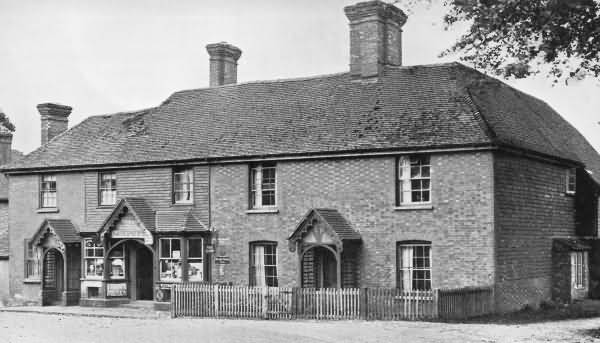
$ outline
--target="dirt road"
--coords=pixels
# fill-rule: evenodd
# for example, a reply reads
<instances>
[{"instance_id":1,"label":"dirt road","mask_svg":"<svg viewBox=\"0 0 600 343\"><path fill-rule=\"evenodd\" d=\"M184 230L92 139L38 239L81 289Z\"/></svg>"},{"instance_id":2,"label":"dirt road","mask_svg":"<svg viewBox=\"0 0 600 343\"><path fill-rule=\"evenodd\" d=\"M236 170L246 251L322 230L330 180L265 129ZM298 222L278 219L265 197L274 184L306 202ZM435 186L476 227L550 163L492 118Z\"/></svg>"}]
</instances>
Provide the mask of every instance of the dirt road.
<instances>
[{"instance_id":1,"label":"dirt road","mask_svg":"<svg viewBox=\"0 0 600 343\"><path fill-rule=\"evenodd\" d=\"M206 342L215 343L238 342L250 343L255 342L308 342L312 343L325 342L458 342L462 343L479 342L600 342L600 322L600 318L563 321L520 325L427 323L423 322L362 322L260 321L237 320L185 319L163 319L159 320L102 318L22 313L0 313L0 343L41 343L102 342L121 343L189 343Z\"/></svg>"}]
</instances>

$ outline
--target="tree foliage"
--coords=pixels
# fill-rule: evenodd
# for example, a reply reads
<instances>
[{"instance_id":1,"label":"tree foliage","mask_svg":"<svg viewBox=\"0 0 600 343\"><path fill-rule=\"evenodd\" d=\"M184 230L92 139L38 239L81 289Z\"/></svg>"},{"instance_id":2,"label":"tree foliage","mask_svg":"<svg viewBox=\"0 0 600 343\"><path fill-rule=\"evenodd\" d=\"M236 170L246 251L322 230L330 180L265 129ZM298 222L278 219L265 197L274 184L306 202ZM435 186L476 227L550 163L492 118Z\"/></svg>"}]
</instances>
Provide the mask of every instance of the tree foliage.
<instances>
[{"instance_id":1,"label":"tree foliage","mask_svg":"<svg viewBox=\"0 0 600 343\"><path fill-rule=\"evenodd\" d=\"M600 0L445 0L444 5L447 11L443 19L447 29L458 23L467 23L469 27L453 46L444 51L441 55L457 53L461 59L479 68L507 77L513 76L519 78L542 72L553 78L555 82L574 78L581 79L587 76L600 77ZM432 0L398 0L399 3L409 6Z\"/></svg>"},{"instance_id":2,"label":"tree foliage","mask_svg":"<svg viewBox=\"0 0 600 343\"><path fill-rule=\"evenodd\" d=\"M15 130L15 127L6 114L2 112L1 108L0 111L0 124L12 132L16 131Z\"/></svg>"}]
</instances>

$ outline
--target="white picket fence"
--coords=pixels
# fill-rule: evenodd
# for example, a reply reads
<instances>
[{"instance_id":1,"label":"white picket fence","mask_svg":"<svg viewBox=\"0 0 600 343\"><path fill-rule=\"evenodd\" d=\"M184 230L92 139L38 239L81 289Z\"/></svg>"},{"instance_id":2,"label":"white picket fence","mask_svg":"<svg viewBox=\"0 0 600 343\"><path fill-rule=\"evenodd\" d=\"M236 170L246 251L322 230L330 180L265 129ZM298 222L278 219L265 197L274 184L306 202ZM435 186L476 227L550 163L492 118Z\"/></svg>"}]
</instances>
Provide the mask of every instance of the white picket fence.
<instances>
[{"instance_id":1,"label":"white picket fence","mask_svg":"<svg viewBox=\"0 0 600 343\"><path fill-rule=\"evenodd\" d=\"M446 319L465 318L491 313L493 300L491 288L469 288L454 290L402 291L398 289L378 288L315 289L307 288L262 287L251 287L216 285L192 283L173 284L171 291L171 317L249 318L260 319L293 319L342 320L362 319L371 320L419 320L441 318Z\"/></svg>"}]
</instances>

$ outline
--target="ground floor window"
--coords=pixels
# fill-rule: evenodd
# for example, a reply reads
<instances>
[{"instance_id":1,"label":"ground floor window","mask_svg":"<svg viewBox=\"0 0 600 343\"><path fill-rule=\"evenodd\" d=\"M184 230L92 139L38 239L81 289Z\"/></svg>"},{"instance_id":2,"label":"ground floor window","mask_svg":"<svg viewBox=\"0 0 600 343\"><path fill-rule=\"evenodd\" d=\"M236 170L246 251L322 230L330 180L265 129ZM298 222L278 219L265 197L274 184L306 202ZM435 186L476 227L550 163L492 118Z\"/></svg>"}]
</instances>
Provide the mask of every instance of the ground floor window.
<instances>
[{"instance_id":1,"label":"ground floor window","mask_svg":"<svg viewBox=\"0 0 600 343\"><path fill-rule=\"evenodd\" d=\"M84 242L84 256L85 276L88 278L100 278L103 276L104 264L104 249L102 245L93 241L92 239L86 239Z\"/></svg>"},{"instance_id":2,"label":"ground floor window","mask_svg":"<svg viewBox=\"0 0 600 343\"><path fill-rule=\"evenodd\" d=\"M182 277L181 246L181 242L180 238L160 238L160 280L165 281L180 281Z\"/></svg>"},{"instance_id":3,"label":"ground floor window","mask_svg":"<svg viewBox=\"0 0 600 343\"><path fill-rule=\"evenodd\" d=\"M24 275L26 279L33 280L40 280L41 270L41 264L43 253L42 248L35 246L33 241L29 240L24 241L25 266Z\"/></svg>"},{"instance_id":4,"label":"ground floor window","mask_svg":"<svg viewBox=\"0 0 600 343\"><path fill-rule=\"evenodd\" d=\"M571 255L572 275L573 285L574 288L580 288L578 289L586 288L588 275L587 277L588 265L588 252L573 252Z\"/></svg>"},{"instance_id":5,"label":"ground floor window","mask_svg":"<svg viewBox=\"0 0 600 343\"><path fill-rule=\"evenodd\" d=\"M277 268L276 242L256 242L250 244L251 259L250 260L250 285L262 287L267 286L274 287L278 287Z\"/></svg>"},{"instance_id":6,"label":"ground floor window","mask_svg":"<svg viewBox=\"0 0 600 343\"><path fill-rule=\"evenodd\" d=\"M188 250L187 248L188 256L187 260L188 266L188 281L204 281L203 272L204 268L203 263L203 238L190 238L187 240L188 246Z\"/></svg>"},{"instance_id":7,"label":"ground floor window","mask_svg":"<svg viewBox=\"0 0 600 343\"><path fill-rule=\"evenodd\" d=\"M423 241L408 241L406 242L399 242L397 246L397 287L405 291L418 290L431 290L431 243Z\"/></svg>"}]
</instances>

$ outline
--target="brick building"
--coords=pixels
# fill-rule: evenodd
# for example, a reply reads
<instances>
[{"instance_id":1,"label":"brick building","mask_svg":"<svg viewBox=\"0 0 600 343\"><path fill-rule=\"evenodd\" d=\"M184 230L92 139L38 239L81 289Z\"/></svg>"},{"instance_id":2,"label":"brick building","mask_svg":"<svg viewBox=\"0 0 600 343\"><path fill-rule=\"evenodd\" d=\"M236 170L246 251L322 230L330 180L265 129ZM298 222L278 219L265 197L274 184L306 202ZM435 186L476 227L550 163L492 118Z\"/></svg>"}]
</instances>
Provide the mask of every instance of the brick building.
<instances>
[{"instance_id":1,"label":"brick building","mask_svg":"<svg viewBox=\"0 0 600 343\"><path fill-rule=\"evenodd\" d=\"M47 103L38 106L42 119L42 147L3 169L9 176L9 211L11 294L45 303L111 305L138 299L166 301L170 284L177 282L221 282L241 285L323 287L396 287L404 289L456 288L471 286L494 286L497 310L512 310L554 298L566 301L595 294L595 239L598 231L600 156L580 134L547 104L477 71L457 63L402 67L401 37L406 15L394 6L373 0L344 8L350 23L350 72L297 79L237 83L237 63L242 50L223 42L206 46L210 57L210 87L176 92L158 106L140 111L92 117L67 130L69 106Z\"/></svg>"}]
</instances>

